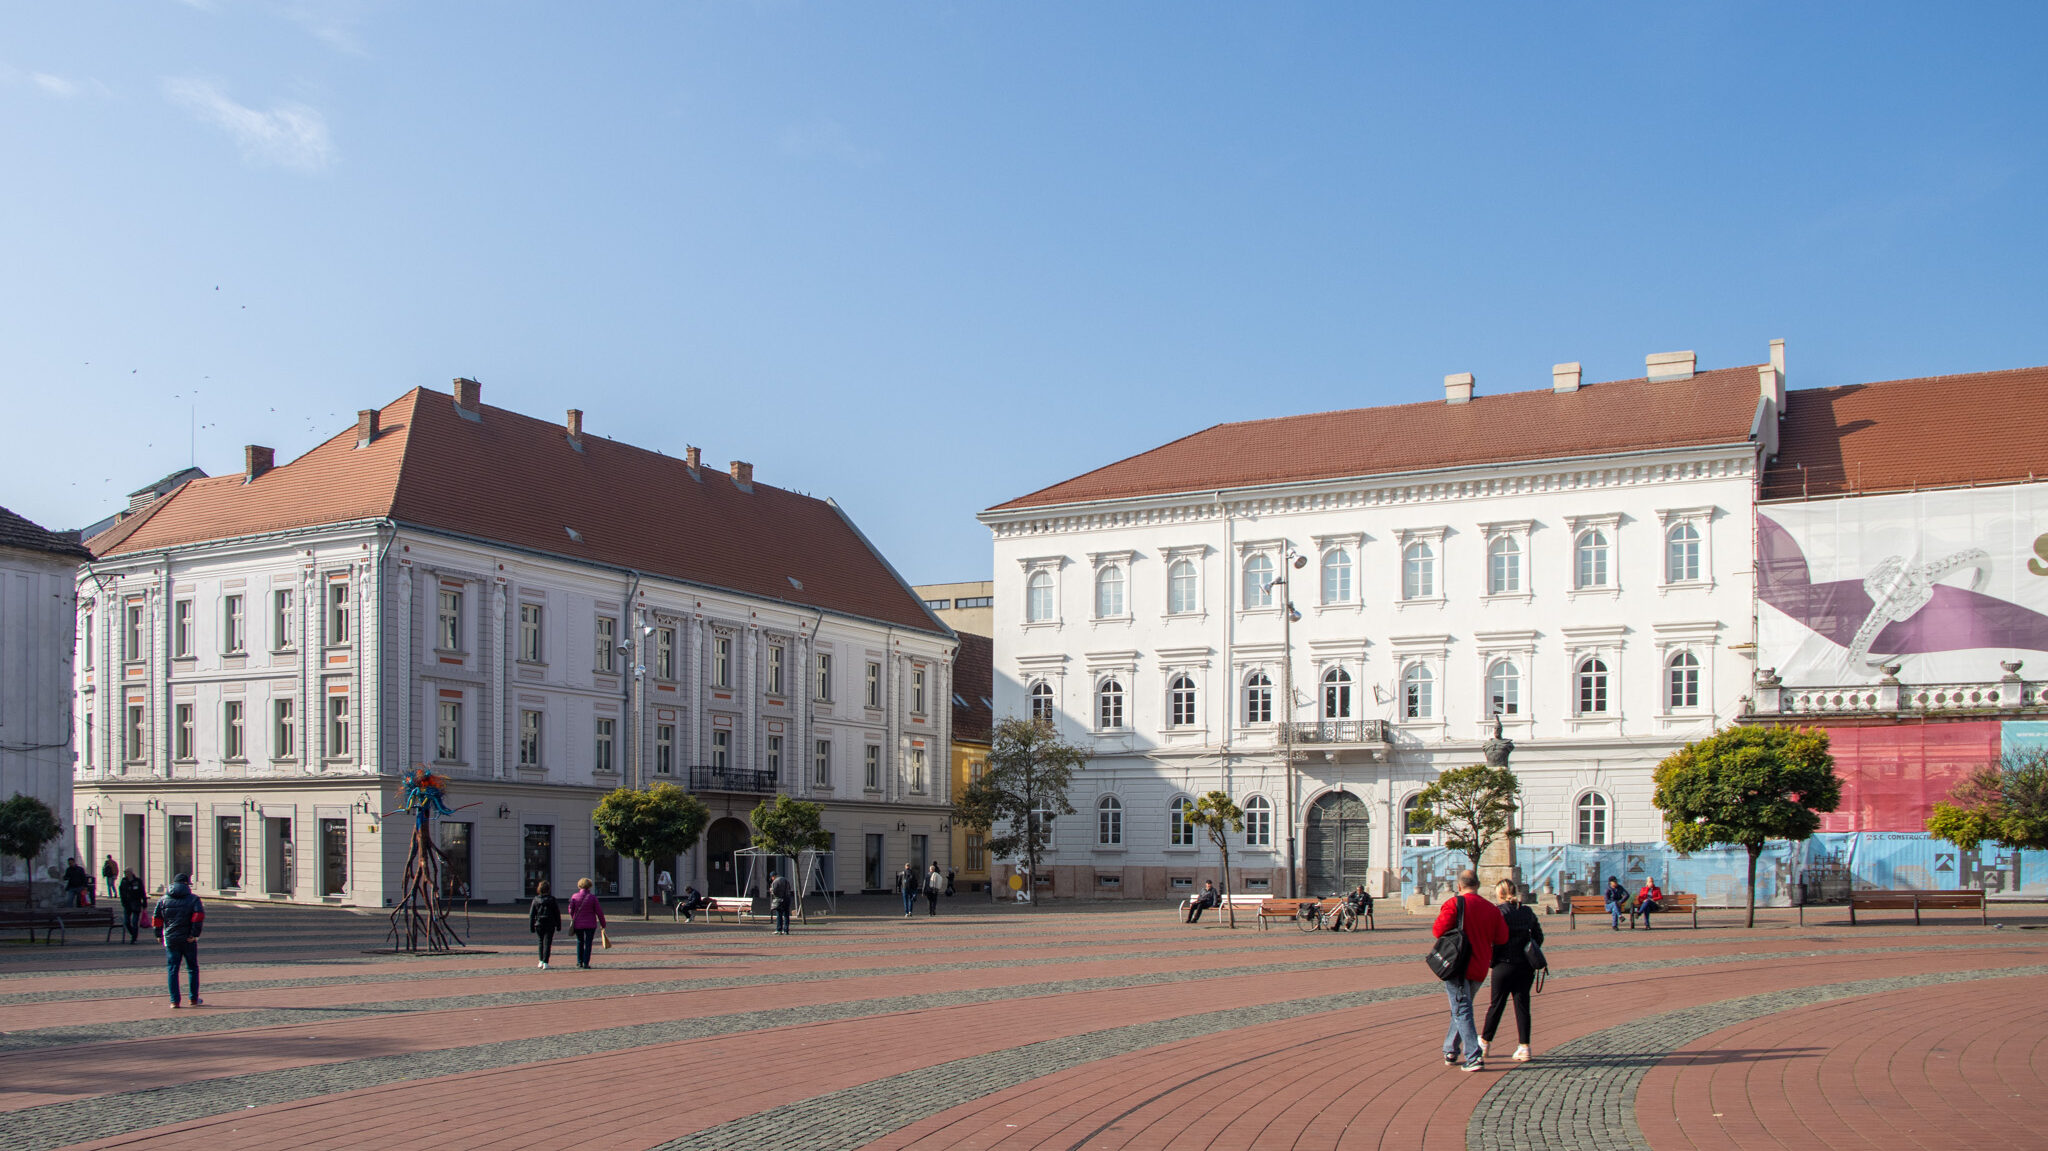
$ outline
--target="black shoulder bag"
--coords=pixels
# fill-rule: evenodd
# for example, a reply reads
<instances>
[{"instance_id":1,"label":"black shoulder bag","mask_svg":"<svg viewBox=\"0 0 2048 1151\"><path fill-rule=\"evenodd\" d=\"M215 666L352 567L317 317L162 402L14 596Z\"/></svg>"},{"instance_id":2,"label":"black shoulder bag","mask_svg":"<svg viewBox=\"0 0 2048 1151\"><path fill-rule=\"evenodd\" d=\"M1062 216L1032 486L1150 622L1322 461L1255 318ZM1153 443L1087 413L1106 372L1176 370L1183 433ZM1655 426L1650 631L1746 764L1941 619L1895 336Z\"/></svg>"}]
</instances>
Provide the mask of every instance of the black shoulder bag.
<instances>
[{"instance_id":1,"label":"black shoulder bag","mask_svg":"<svg viewBox=\"0 0 2048 1151\"><path fill-rule=\"evenodd\" d=\"M1464 900L1461 892L1456 898L1457 912L1453 926L1437 939L1425 958L1426 963L1439 980L1465 979L1471 956L1470 944L1463 929L1464 913Z\"/></svg>"}]
</instances>

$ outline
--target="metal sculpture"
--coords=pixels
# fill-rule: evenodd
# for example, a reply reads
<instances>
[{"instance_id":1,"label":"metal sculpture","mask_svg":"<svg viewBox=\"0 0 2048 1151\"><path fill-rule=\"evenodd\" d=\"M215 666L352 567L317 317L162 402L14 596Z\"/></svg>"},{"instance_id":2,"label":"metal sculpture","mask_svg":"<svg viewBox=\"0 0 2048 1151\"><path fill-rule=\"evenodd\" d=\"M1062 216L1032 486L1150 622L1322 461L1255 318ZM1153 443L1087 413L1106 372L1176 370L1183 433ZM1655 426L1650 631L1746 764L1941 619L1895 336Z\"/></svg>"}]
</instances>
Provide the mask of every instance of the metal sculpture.
<instances>
[{"instance_id":1,"label":"metal sculpture","mask_svg":"<svg viewBox=\"0 0 2048 1151\"><path fill-rule=\"evenodd\" d=\"M410 811L414 819L412 839L401 888L403 895L391 914L389 937L393 951L440 952L460 947L463 942L448 921L448 910L442 902L443 866L448 861L431 836L432 816L454 814L444 801L444 780L419 764L400 776L402 807L388 816Z\"/></svg>"}]
</instances>

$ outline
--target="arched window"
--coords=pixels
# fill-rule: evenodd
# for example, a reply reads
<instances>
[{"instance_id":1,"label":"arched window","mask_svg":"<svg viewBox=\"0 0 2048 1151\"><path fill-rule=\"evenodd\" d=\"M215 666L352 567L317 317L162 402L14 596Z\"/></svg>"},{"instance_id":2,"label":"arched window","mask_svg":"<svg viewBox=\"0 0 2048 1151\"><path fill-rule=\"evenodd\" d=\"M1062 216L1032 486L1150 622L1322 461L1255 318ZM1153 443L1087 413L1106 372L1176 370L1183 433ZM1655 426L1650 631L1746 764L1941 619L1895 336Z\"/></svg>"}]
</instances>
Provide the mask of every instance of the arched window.
<instances>
[{"instance_id":1,"label":"arched window","mask_svg":"<svg viewBox=\"0 0 2048 1151\"><path fill-rule=\"evenodd\" d=\"M1487 715L1513 716L1519 714L1520 674L1518 666L1511 660L1504 659L1495 662L1488 670L1486 687Z\"/></svg>"},{"instance_id":2,"label":"arched window","mask_svg":"<svg viewBox=\"0 0 2048 1151\"><path fill-rule=\"evenodd\" d=\"M1192 561L1180 558L1170 565L1168 575L1168 609L1170 614L1188 614L1198 611L1196 567Z\"/></svg>"},{"instance_id":3,"label":"arched window","mask_svg":"<svg viewBox=\"0 0 2048 1151\"><path fill-rule=\"evenodd\" d=\"M1121 801L1114 796L1104 796L1097 803L1098 825L1098 844L1105 846L1122 845L1123 809Z\"/></svg>"},{"instance_id":4,"label":"arched window","mask_svg":"<svg viewBox=\"0 0 2048 1151\"><path fill-rule=\"evenodd\" d=\"M1607 587L1609 582L1610 548L1607 535L1601 529L1590 529L1578 535L1575 545L1575 587L1581 589Z\"/></svg>"},{"instance_id":5,"label":"arched window","mask_svg":"<svg viewBox=\"0 0 2048 1151\"><path fill-rule=\"evenodd\" d=\"M1701 579L1700 533L1691 522L1680 522L1671 526L1666 533L1667 550L1666 573L1667 582L1695 581Z\"/></svg>"},{"instance_id":6,"label":"arched window","mask_svg":"<svg viewBox=\"0 0 2048 1151\"><path fill-rule=\"evenodd\" d=\"M1188 817L1194 807L1193 801L1184 796L1173 799L1169 809L1169 846L1180 847L1195 846L1195 827Z\"/></svg>"},{"instance_id":7,"label":"arched window","mask_svg":"<svg viewBox=\"0 0 2048 1151\"><path fill-rule=\"evenodd\" d=\"M1243 606L1247 608L1261 608L1274 606L1273 588L1274 570L1272 560L1263 555L1254 555L1245 561L1243 572Z\"/></svg>"},{"instance_id":8,"label":"arched window","mask_svg":"<svg viewBox=\"0 0 2048 1151\"><path fill-rule=\"evenodd\" d=\"M1666 665L1666 708L1673 711L1699 708L1700 689L1700 665L1698 659L1689 651L1681 650L1669 658Z\"/></svg>"},{"instance_id":9,"label":"arched window","mask_svg":"<svg viewBox=\"0 0 2048 1151\"><path fill-rule=\"evenodd\" d=\"M1587 792L1580 799L1577 806L1577 842L1582 845L1604 845L1608 843L1609 807L1607 799L1599 792Z\"/></svg>"},{"instance_id":10,"label":"arched window","mask_svg":"<svg viewBox=\"0 0 2048 1151\"><path fill-rule=\"evenodd\" d=\"M1340 667L1332 667L1322 676L1323 692L1323 718L1327 720L1346 719L1351 718L1352 681L1347 671Z\"/></svg>"},{"instance_id":11,"label":"arched window","mask_svg":"<svg viewBox=\"0 0 2048 1151\"><path fill-rule=\"evenodd\" d=\"M1192 677L1184 672L1173 677L1169 685L1169 725L1175 727L1191 727L1197 725L1197 698L1196 687Z\"/></svg>"},{"instance_id":12,"label":"arched window","mask_svg":"<svg viewBox=\"0 0 2048 1151\"><path fill-rule=\"evenodd\" d=\"M1402 805L1403 846L1414 846L1425 847L1434 845L1434 834L1422 826L1420 819L1422 813L1418 795L1409 795Z\"/></svg>"},{"instance_id":13,"label":"arched window","mask_svg":"<svg viewBox=\"0 0 2048 1151\"><path fill-rule=\"evenodd\" d=\"M1115 730L1124 728L1124 689L1119 680L1112 678L1103 681L1098 689L1098 729Z\"/></svg>"},{"instance_id":14,"label":"arched window","mask_svg":"<svg viewBox=\"0 0 2048 1151\"><path fill-rule=\"evenodd\" d=\"M1051 621L1054 617L1054 580L1051 572L1041 570L1032 573L1027 581L1027 622Z\"/></svg>"},{"instance_id":15,"label":"arched window","mask_svg":"<svg viewBox=\"0 0 2048 1151\"><path fill-rule=\"evenodd\" d=\"M1042 680L1033 683L1030 692L1031 718L1036 721L1052 722L1054 718L1054 693L1049 683Z\"/></svg>"},{"instance_id":16,"label":"arched window","mask_svg":"<svg viewBox=\"0 0 2048 1151\"><path fill-rule=\"evenodd\" d=\"M1435 557L1432 549L1426 542L1416 541L1408 544L1403 551L1403 598L1411 600L1435 597Z\"/></svg>"},{"instance_id":17,"label":"arched window","mask_svg":"<svg viewBox=\"0 0 2048 1151\"><path fill-rule=\"evenodd\" d=\"M1414 664L1407 668L1403 675L1403 716L1407 719L1426 719L1433 717L1433 674L1426 665Z\"/></svg>"},{"instance_id":18,"label":"arched window","mask_svg":"<svg viewBox=\"0 0 2048 1151\"><path fill-rule=\"evenodd\" d=\"M1596 657L1589 657L1579 664L1576 672L1577 710L1580 715L1602 715L1608 712L1608 669L1604 661Z\"/></svg>"},{"instance_id":19,"label":"arched window","mask_svg":"<svg viewBox=\"0 0 2048 1151\"><path fill-rule=\"evenodd\" d=\"M1272 711L1273 697L1271 681L1263 672L1255 671L1245 680L1245 722L1249 724L1272 722Z\"/></svg>"},{"instance_id":20,"label":"arched window","mask_svg":"<svg viewBox=\"0 0 2048 1151\"><path fill-rule=\"evenodd\" d=\"M1102 569L1096 576L1096 617L1101 618L1115 618L1125 616L1125 577L1121 566L1111 565Z\"/></svg>"},{"instance_id":21,"label":"arched window","mask_svg":"<svg viewBox=\"0 0 2048 1151\"><path fill-rule=\"evenodd\" d=\"M1272 847L1272 834L1273 812L1271 803L1265 797L1254 795L1247 800L1243 806L1247 847L1268 848Z\"/></svg>"},{"instance_id":22,"label":"arched window","mask_svg":"<svg viewBox=\"0 0 2048 1151\"><path fill-rule=\"evenodd\" d=\"M1346 548L1333 548L1324 554L1322 564L1322 602L1326 604L1339 604L1351 602L1353 598L1352 585L1352 558Z\"/></svg>"},{"instance_id":23,"label":"arched window","mask_svg":"<svg viewBox=\"0 0 2048 1151\"><path fill-rule=\"evenodd\" d=\"M1488 548L1489 564L1488 594L1501 594L1519 592L1522 586L1521 573L1521 548L1518 541L1510 536L1499 536L1492 541Z\"/></svg>"}]
</instances>

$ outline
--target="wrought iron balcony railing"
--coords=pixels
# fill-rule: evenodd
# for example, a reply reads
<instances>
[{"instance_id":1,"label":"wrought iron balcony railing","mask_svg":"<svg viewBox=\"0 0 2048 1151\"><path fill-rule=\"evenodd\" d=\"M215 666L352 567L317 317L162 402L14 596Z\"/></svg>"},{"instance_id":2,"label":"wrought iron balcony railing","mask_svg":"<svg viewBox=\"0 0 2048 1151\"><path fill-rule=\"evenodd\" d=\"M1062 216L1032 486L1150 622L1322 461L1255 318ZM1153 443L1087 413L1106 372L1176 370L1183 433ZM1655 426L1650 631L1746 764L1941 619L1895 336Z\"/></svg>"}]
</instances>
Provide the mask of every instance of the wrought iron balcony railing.
<instances>
[{"instance_id":1,"label":"wrought iron balcony railing","mask_svg":"<svg viewBox=\"0 0 2048 1151\"><path fill-rule=\"evenodd\" d=\"M1376 719L1350 719L1294 722L1292 726L1292 739L1297 744L1363 745L1377 745L1386 743L1386 722Z\"/></svg>"},{"instance_id":2,"label":"wrought iron balcony railing","mask_svg":"<svg viewBox=\"0 0 2048 1151\"><path fill-rule=\"evenodd\" d=\"M749 769L741 769L712 766L691 766L687 773L689 791L694 792L718 792L756 794L774 794L779 783L775 772Z\"/></svg>"}]
</instances>

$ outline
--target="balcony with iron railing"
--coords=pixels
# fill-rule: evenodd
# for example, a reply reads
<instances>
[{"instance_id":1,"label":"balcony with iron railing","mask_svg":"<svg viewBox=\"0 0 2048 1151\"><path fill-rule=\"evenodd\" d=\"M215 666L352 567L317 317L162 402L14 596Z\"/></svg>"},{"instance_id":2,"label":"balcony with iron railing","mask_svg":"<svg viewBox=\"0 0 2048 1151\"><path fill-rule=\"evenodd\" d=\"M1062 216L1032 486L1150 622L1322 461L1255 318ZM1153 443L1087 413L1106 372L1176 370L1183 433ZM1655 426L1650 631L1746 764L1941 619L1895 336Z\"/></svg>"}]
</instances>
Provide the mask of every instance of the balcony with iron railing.
<instances>
[{"instance_id":1,"label":"balcony with iron railing","mask_svg":"<svg viewBox=\"0 0 2048 1151\"><path fill-rule=\"evenodd\" d=\"M1353 747L1378 747L1388 743L1386 721L1375 719L1342 719L1335 720L1297 721L1290 724L1292 741L1297 745L1329 745Z\"/></svg>"},{"instance_id":2,"label":"balcony with iron railing","mask_svg":"<svg viewBox=\"0 0 2048 1151\"><path fill-rule=\"evenodd\" d=\"M692 766L687 769L688 790L694 793L774 794L778 789L777 773L770 771L712 766Z\"/></svg>"}]
</instances>

